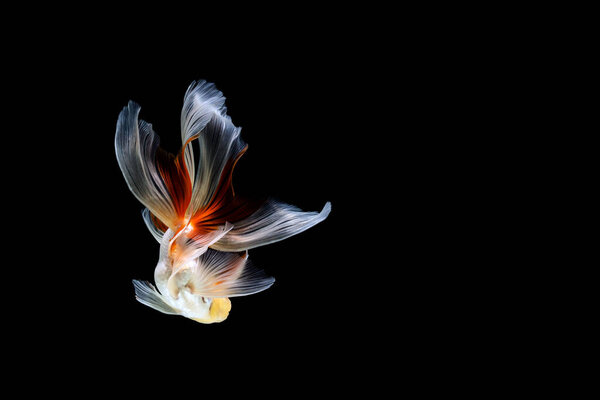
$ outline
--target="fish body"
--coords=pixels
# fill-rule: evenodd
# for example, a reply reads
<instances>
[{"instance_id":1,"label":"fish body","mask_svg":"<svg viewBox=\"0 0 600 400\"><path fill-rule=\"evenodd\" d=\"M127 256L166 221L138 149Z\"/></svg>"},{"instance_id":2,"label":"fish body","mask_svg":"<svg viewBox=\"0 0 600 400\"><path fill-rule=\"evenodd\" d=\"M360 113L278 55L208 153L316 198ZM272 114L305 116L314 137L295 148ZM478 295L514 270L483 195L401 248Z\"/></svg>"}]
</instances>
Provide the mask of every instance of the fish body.
<instances>
[{"instance_id":1,"label":"fish body","mask_svg":"<svg viewBox=\"0 0 600 400\"><path fill-rule=\"evenodd\" d=\"M279 241L299 233L326 219L331 209L331 204L327 202L321 212L305 212L293 206L271 199L260 202L245 199L235 194L232 183L232 174L237 162L248 148L240 136L241 129L235 126L227 115L223 95L210 83L201 81L192 83L185 94L181 120L182 147L176 156L160 148L158 137L148 123L138 118L140 106L131 101L119 115L115 138L115 149L118 163L129 188L136 198L145 206L142 215L147 227L160 246L159 259L154 272L155 287L151 282L133 280L137 301L164 313L180 315L202 323L220 322L227 318L231 307L230 297L249 295L265 290L273 284L274 279L252 265L248 256L249 249Z\"/></svg>"}]
</instances>

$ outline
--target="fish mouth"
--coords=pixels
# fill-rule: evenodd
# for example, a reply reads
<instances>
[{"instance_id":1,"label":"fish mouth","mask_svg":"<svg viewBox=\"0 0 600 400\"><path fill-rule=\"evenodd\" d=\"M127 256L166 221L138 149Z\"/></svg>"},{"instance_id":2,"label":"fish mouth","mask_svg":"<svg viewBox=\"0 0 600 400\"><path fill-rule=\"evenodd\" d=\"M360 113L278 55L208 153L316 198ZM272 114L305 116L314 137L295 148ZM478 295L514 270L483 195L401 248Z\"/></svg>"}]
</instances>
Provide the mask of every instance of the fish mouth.
<instances>
[{"instance_id":1,"label":"fish mouth","mask_svg":"<svg viewBox=\"0 0 600 400\"><path fill-rule=\"evenodd\" d=\"M227 298L212 298L212 303L210 307L209 314L208 318L189 318L197 322L207 324L216 323L224 321L228 316L231 309L231 301Z\"/></svg>"}]
</instances>

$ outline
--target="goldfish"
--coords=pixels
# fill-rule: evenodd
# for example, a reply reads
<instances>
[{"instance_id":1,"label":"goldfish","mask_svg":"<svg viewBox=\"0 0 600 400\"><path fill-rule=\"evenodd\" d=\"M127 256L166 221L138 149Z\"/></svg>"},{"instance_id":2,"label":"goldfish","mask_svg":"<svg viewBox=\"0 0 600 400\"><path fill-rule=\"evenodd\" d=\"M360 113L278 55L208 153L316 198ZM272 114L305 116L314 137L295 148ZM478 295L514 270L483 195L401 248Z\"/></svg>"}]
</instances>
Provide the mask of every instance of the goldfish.
<instances>
[{"instance_id":1,"label":"goldfish","mask_svg":"<svg viewBox=\"0 0 600 400\"><path fill-rule=\"evenodd\" d=\"M161 148L160 141L151 124L139 119L140 106L131 100L118 116L115 138L115 151L118 164L129 189L143 206L142 218L151 234L159 244L159 256L154 272L154 284L148 281L133 280L136 299L141 303L165 314L179 315L206 324L222 322L227 318L231 309L231 298L253 294L266 290L276 281L250 262L248 250L280 241L300 233L325 220L331 211L331 203L327 201L321 211L306 212L296 207L271 198L259 202L242 198L234 192L232 181L233 169L248 147L240 137L241 128L235 126L228 115L223 94L211 83L201 80L191 84L185 93L181 117L181 148L176 155Z\"/></svg>"}]
</instances>

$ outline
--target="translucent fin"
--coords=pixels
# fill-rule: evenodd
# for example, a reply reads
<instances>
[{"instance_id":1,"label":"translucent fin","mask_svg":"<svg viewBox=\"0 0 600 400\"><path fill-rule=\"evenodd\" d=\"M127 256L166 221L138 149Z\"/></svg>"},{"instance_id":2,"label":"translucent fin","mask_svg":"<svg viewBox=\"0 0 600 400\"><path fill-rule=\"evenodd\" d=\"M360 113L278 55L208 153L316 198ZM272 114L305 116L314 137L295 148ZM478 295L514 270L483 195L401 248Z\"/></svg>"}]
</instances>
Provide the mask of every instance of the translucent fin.
<instances>
[{"instance_id":1,"label":"translucent fin","mask_svg":"<svg viewBox=\"0 0 600 400\"><path fill-rule=\"evenodd\" d=\"M241 129L234 126L230 118L226 115L225 98L221 92L211 83L200 81L191 84L185 95L181 117L182 133L182 141L185 147L185 160L191 175L193 185L191 202L188 209L188 214L191 215L208 206L218 189L223 175L223 171L233 167L245 147L245 143L239 138ZM191 142L194 138L198 140L199 164L197 170L194 161L194 150Z\"/></svg>"},{"instance_id":2,"label":"translucent fin","mask_svg":"<svg viewBox=\"0 0 600 400\"><path fill-rule=\"evenodd\" d=\"M169 155L159 148L159 139L152 129L152 125L138 119L140 106L130 101L120 114L118 119L115 138L115 149L118 162L124 177L130 190L142 204L148 208L150 212L174 230L179 220L178 214L184 213L191 194L191 187L187 173L177 158Z\"/></svg>"},{"instance_id":3,"label":"translucent fin","mask_svg":"<svg viewBox=\"0 0 600 400\"><path fill-rule=\"evenodd\" d=\"M235 253L228 253L220 252L209 249L206 253L199 257L198 261L191 269L191 275L188 284L194 294L212 298L241 296L253 294L264 290L270 287L274 282L274 278L268 276L261 270L255 267L249 262L247 252L242 255Z\"/></svg>"},{"instance_id":4,"label":"translucent fin","mask_svg":"<svg viewBox=\"0 0 600 400\"><path fill-rule=\"evenodd\" d=\"M157 292L156 288L150 283L145 281L133 280L136 295L136 299L141 303L163 313L168 314L179 314L173 308L166 303L161 294Z\"/></svg>"},{"instance_id":5,"label":"translucent fin","mask_svg":"<svg viewBox=\"0 0 600 400\"><path fill-rule=\"evenodd\" d=\"M246 145L241 139L240 135L241 129L235 127L229 118L215 114L198 138L199 152L199 163L195 178L190 206L192 215L209 207L221 206L223 204L216 204L215 198L218 192L223 193L229 188L231 182L229 178L237 161L245 151Z\"/></svg>"},{"instance_id":6,"label":"translucent fin","mask_svg":"<svg viewBox=\"0 0 600 400\"><path fill-rule=\"evenodd\" d=\"M173 260L175 265L181 264L193 259L197 258L205 252L212 245L233 229L233 225L227 222L224 225L220 226L216 229L209 231L200 230L190 226L182 231L172 246L170 255Z\"/></svg>"},{"instance_id":7,"label":"translucent fin","mask_svg":"<svg viewBox=\"0 0 600 400\"><path fill-rule=\"evenodd\" d=\"M193 82L188 88L184 97L184 103L181 116L181 132L182 142L185 147L185 161L192 180L192 185L195 180L195 167L194 152L191 141L197 138L200 133L206 126L214 114L221 115L225 115L226 111L224 104L226 99L221 92L211 83L202 80L197 82Z\"/></svg>"},{"instance_id":8,"label":"translucent fin","mask_svg":"<svg viewBox=\"0 0 600 400\"><path fill-rule=\"evenodd\" d=\"M164 232L159 229L154 223L152 220L150 212L146 207L142 212L142 215L145 223L148 229L154 238L160 243L162 242L162 237L163 239Z\"/></svg>"},{"instance_id":9,"label":"translucent fin","mask_svg":"<svg viewBox=\"0 0 600 400\"><path fill-rule=\"evenodd\" d=\"M182 130L181 135L183 143L196 136L204 129L214 114L222 115L226 115L225 98L220 90L218 90L213 83L209 83L204 80L191 83L184 96L184 103L181 116L181 124Z\"/></svg>"},{"instance_id":10,"label":"translucent fin","mask_svg":"<svg viewBox=\"0 0 600 400\"><path fill-rule=\"evenodd\" d=\"M327 218L331 210L331 203L327 202L321 212L305 212L294 206L273 200L269 200L256 212L243 220L234 222L235 226L231 231L217 242L211 246L212 249L229 252L235 252L242 251L276 242L300 233L308 229Z\"/></svg>"}]
</instances>

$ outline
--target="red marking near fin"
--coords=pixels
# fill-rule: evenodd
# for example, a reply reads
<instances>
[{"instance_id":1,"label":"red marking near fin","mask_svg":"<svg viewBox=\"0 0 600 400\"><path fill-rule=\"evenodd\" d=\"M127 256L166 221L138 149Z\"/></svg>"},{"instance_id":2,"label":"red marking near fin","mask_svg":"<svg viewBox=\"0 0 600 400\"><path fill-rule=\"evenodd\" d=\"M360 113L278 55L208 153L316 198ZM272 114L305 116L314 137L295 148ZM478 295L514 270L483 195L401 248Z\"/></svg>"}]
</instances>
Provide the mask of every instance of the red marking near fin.
<instances>
[{"instance_id":1,"label":"red marking near fin","mask_svg":"<svg viewBox=\"0 0 600 400\"><path fill-rule=\"evenodd\" d=\"M170 196L178 218L183 219L186 211L191 199L192 191L192 187L190 177L181 152L176 156L160 148L156 152L156 163L160 174L165 184Z\"/></svg>"},{"instance_id":2,"label":"red marking near fin","mask_svg":"<svg viewBox=\"0 0 600 400\"><path fill-rule=\"evenodd\" d=\"M227 222L234 223L249 216L257 210L263 201L250 201L235 195L232 183L233 171L237 163L241 157L246 151L248 147L247 144L238 154L236 158L227 162L221 174L220 180L216 190L207 206L197 211L192 217L191 222L199 229L214 230Z\"/></svg>"}]
</instances>

